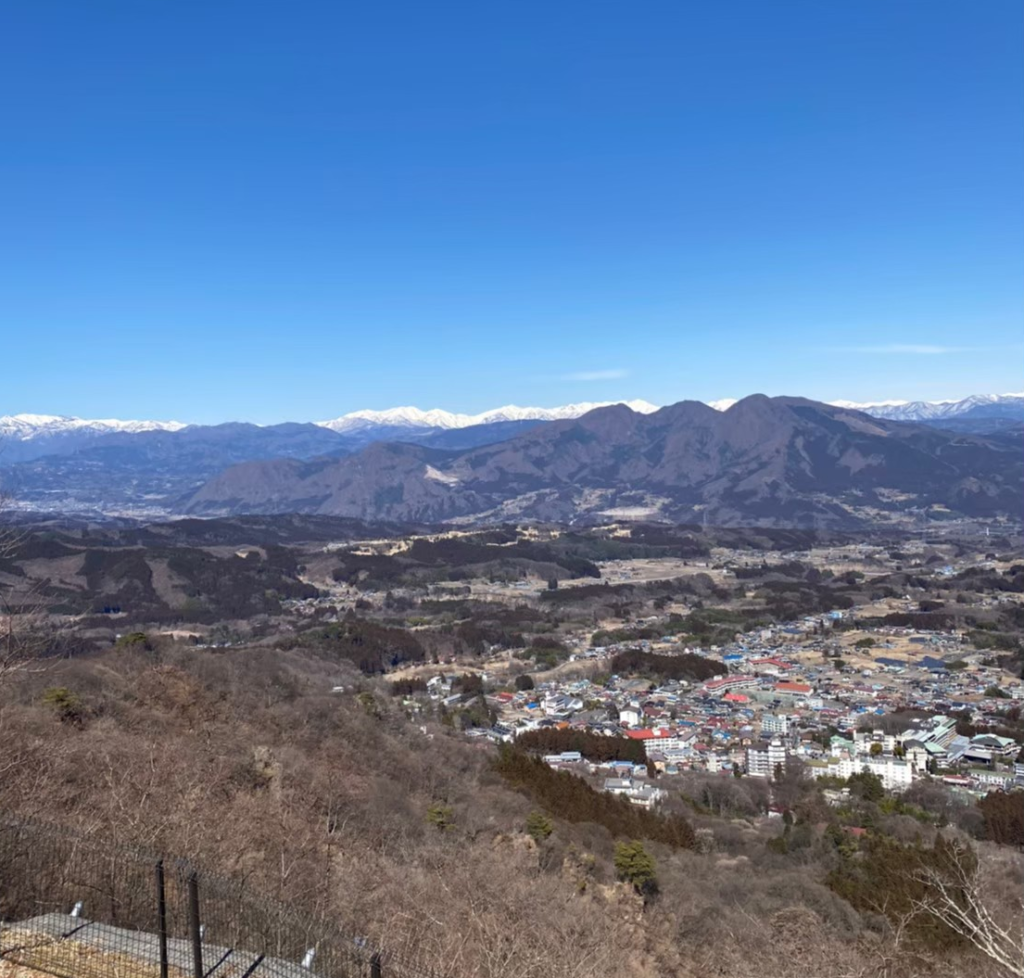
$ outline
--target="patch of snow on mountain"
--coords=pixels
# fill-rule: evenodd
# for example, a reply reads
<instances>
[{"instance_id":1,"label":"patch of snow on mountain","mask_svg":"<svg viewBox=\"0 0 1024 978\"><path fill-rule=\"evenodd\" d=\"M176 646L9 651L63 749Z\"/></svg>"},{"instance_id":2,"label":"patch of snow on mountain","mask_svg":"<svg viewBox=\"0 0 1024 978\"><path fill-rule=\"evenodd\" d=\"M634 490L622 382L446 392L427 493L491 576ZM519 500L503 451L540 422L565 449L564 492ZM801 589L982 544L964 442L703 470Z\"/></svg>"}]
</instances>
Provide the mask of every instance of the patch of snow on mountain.
<instances>
[{"instance_id":1,"label":"patch of snow on mountain","mask_svg":"<svg viewBox=\"0 0 1024 978\"><path fill-rule=\"evenodd\" d=\"M69 433L94 434L107 434L119 432L132 433L157 430L177 431L188 426L177 421L144 421L109 419L83 419L75 417L32 414L27 413L0 417L0 436L11 437L16 440L23 441Z\"/></svg>"},{"instance_id":2,"label":"patch of snow on mountain","mask_svg":"<svg viewBox=\"0 0 1024 978\"><path fill-rule=\"evenodd\" d=\"M910 403L904 400L892 400L877 402L856 402L845 400L837 400L828 402L830 405L846 409L866 411L873 408L894 407L900 407Z\"/></svg>"},{"instance_id":3,"label":"patch of snow on mountain","mask_svg":"<svg viewBox=\"0 0 1024 978\"><path fill-rule=\"evenodd\" d=\"M426 411L411 406L380 410L359 410L328 421L315 422L319 425L340 433L353 432L373 427L388 426L454 429L501 422L527 420L559 420L577 418L597 408L622 403L639 413L653 413L658 407L642 400L619 402L585 402L553 408L523 407L508 405L473 415L453 413L438 409Z\"/></svg>"},{"instance_id":4,"label":"patch of snow on mountain","mask_svg":"<svg viewBox=\"0 0 1024 978\"><path fill-rule=\"evenodd\" d=\"M448 485L456 485L460 480L456 475L443 472L427 464L425 474L425 478Z\"/></svg>"},{"instance_id":5,"label":"patch of snow on mountain","mask_svg":"<svg viewBox=\"0 0 1024 978\"><path fill-rule=\"evenodd\" d=\"M995 405L1024 409L1024 394L1008 394L1004 395L975 395L958 400L922 401L894 400L870 403L862 403L846 401L836 401L830 402L833 406L862 411L876 417L893 420L918 421L957 417L979 407Z\"/></svg>"}]
</instances>

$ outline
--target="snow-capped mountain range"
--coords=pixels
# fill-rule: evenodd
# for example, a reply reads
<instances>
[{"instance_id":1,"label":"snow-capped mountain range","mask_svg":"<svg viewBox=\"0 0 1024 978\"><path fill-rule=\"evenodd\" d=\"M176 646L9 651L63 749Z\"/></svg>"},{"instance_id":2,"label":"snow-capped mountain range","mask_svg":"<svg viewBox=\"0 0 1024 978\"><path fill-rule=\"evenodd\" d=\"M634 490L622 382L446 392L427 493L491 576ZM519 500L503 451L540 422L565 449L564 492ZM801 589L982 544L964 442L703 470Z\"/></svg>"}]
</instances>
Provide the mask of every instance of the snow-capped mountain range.
<instances>
[{"instance_id":1,"label":"snow-capped mountain range","mask_svg":"<svg viewBox=\"0 0 1024 978\"><path fill-rule=\"evenodd\" d=\"M597 408L622 403L638 413L651 414L660 408L643 399L619 402L582 402L551 408L506 406L475 414L455 413L439 409L424 410L411 406L380 410L360 410L314 424L340 434L365 434L377 429L450 430L508 422L565 420L579 417ZM175 432L192 426L176 421L133 420L127 421L114 419L88 420L74 417L32 414L0 416L0 454L4 443L41 440L57 444L89 441L106 435L160 431ZM999 395L976 395L962 399L929 402L896 400L877 402L832 401L832 405L861 411L882 418L907 421L930 421L963 417L1024 417L1024 392ZM708 402L709 406L721 411L728 410L737 400L731 398Z\"/></svg>"},{"instance_id":2,"label":"snow-capped mountain range","mask_svg":"<svg viewBox=\"0 0 1024 978\"><path fill-rule=\"evenodd\" d=\"M19 414L11 416L0 416L0 437L24 440L55 435L85 432L108 434L119 432L134 433L158 430L177 431L188 425L174 421L145 421L106 419L87 420L75 417L33 414Z\"/></svg>"},{"instance_id":3,"label":"snow-capped mountain range","mask_svg":"<svg viewBox=\"0 0 1024 978\"><path fill-rule=\"evenodd\" d=\"M873 416L892 420L921 421L960 417L967 414L994 416L1010 413L1017 409L1024 409L1024 393L1012 393L1000 395L975 395L959 400L946 400L933 402L896 400L874 403L862 403L843 401L830 402L835 406L863 411Z\"/></svg>"},{"instance_id":4,"label":"snow-capped mountain range","mask_svg":"<svg viewBox=\"0 0 1024 978\"><path fill-rule=\"evenodd\" d=\"M355 411L332 420L316 423L339 433L348 433L374 427L397 427L455 429L503 422L532 420L547 421L577 418L597 408L616 403L623 403L635 412L647 414L657 411L659 407L643 400L633 400L621 402L584 402L552 408L524 407L509 405L473 415L454 413L438 409L424 411L415 407L399 407L380 411L368 410Z\"/></svg>"},{"instance_id":5,"label":"snow-capped mountain range","mask_svg":"<svg viewBox=\"0 0 1024 978\"><path fill-rule=\"evenodd\" d=\"M64 513L158 515L176 512L182 500L232 466L257 462L295 462L317 459L319 465L360 453L375 443L390 443L394 450L371 456L376 464L417 450L456 454L509 443L539 426L575 419L607 404L586 402L551 408L508 406L472 415L404 406L387 410L360 410L328 421L266 425L238 422L215 425L189 425L174 421L88 420L62 416L24 414L0 418L0 497L11 497L30 510ZM887 419L925 424L959 434L991 436L1003 446L1024 421L1024 393L938 402L839 403L836 407L861 410ZM740 404L731 399L709 402L709 406L727 414L733 408L746 419L744 404L759 401L750 397ZM645 401L621 402L642 416L660 409ZM690 417L709 422L707 407L678 405ZM668 423L679 416L679 410L665 413Z\"/></svg>"}]
</instances>

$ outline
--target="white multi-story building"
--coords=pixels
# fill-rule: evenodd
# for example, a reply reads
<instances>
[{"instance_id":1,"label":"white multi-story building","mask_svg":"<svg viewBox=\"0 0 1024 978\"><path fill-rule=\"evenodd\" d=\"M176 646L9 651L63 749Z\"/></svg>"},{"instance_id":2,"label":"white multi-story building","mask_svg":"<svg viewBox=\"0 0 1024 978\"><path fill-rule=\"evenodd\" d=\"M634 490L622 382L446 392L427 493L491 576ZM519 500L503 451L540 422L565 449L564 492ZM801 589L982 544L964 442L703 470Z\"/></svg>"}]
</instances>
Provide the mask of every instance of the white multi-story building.
<instances>
[{"instance_id":1,"label":"white multi-story building","mask_svg":"<svg viewBox=\"0 0 1024 978\"><path fill-rule=\"evenodd\" d=\"M772 778L779 765L784 770L786 766L786 750L781 740L776 737L767 743L759 746L753 746L747 749L747 776Z\"/></svg>"},{"instance_id":2,"label":"white multi-story building","mask_svg":"<svg viewBox=\"0 0 1024 978\"><path fill-rule=\"evenodd\" d=\"M762 715L761 724L762 735L785 735L789 733L790 727L790 717L785 714L766 714Z\"/></svg>"},{"instance_id":3,"label":"white multi-story building","mask_svg":"<svg viewBox=\"0 0 1024 978\"><path fill-rule=\"evenodd\" d=\"M844 752L837 756L833 755L827 765L813 766L811 770L815 777L834 776L846 779L857 773L869 772L878 776L887 790L902 790L912 783L914 772L912 765L906 761L890 756L873 757L865 754L852 754Z\"/></svg>"},{"instance_id":4,"label":"white multi-story building","mask_svg":"<svg viewBox=\"0 0 1024 978\"><path fill-rule=\"evenodd\" d=\"M913 733L913 738L923 743L934 743L944 748L948 748L956 736L956 719L952 717L941 717L935 719L931 727L921 729Z\"/></svg>"},{"instance_id":5,"label":"white multi-story building","mask_svg":"<svg viewBox=\"0 0 1024 978\"><path fill-rule=\"evenodd\" d=\"M890 756L862 759L863 768L878 776L887 790L903 790L911 785L913 778L913 768L907 761Z\"/></svg>"},{"instance_id":6,"label":"white multi-story building","mask_svg":"<svg viewBox=\"0 0 1024 978\"><path fill-rule=\"evenodd\" d=\"M858 729L854 734L855 751L860 754L870 754L872 747L876 744L881 745L883 753L892 754L897 742L896 736L885 734L879 730L866 731Z\"/></svg>"},{"instance_id":7,"label":"white multi-story building","mask_svg":"<svg viewBox=\"0 0 1024 978\"><path fill-rule=\"evenodd\" d=\"M745 688L752 688L758 686L760 681L756 676L742 675L735 675L708 681L704 683L703 688L706 692L719 695Z\"/></svg>"},{"instance_id":8,"label":"white multi-story building","mask_svg":"<svg viewBox=\"0 0 1024 978\"><path fill-rule=\"evenodd\" d=\"M654 752L664 753L680 751L688 741L689 737L685 735L681 737L678 731L670 728L649 729L627 730L624 735L629 738L643 742L645 751L648 756Z\"/></svg>"}]
</instances>

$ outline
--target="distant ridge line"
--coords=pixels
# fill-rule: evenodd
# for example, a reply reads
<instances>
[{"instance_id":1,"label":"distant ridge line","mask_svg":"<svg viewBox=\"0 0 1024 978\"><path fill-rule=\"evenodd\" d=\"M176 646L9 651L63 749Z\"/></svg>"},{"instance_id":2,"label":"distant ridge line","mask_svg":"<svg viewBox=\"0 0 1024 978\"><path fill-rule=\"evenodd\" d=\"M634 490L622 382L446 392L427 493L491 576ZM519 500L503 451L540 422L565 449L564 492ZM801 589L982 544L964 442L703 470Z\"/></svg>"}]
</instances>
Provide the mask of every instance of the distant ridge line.
<instances>
[{"instance_id":1,"label":"distant ridge line","mask_svg":"<svg viewBox=\"0 0 1024 978\"><path fill-rule=\"evenodd\" d=\"M360 409L329 420L308 423L340 433L358 432L378 427L456 429L512 421L543 421L575 419L597 408L621 404L640 414L654 413L662 407L644 400L629 400L573 403L551 408L508 405L475 414L458 413L437 408L424 410L410 405L380 410ZM0 417L0 438L27 441L40 437L57 437L82 433L95 435L160 431L176 432L191 427L215 427L211 425L155 420L86 419L73 416L23 413ZM871 402L840 400L826 402L835 407L861 411L877 417L899 420L923 420L957 417L971 410L1002 407L1024 411L1024 392L1018 393L973 395L965 398L929 401L894 399ZM739 401L735 397L703 402L718 411L726 411ZM266 423L255 427L274 427Z\"/></svg>"}]
</instances>

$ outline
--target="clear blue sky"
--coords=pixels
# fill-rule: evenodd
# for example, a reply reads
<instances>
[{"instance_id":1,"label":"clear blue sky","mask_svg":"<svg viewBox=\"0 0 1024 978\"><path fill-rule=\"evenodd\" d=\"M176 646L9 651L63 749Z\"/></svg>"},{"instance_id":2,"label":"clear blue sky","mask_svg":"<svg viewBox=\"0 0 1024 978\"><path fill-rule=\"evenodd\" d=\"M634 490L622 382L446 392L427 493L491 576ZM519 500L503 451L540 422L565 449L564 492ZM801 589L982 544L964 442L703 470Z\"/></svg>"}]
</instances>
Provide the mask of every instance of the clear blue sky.
<instances>
[{"instance_id":1,"label":"clear blue sky","mask_svg":"<svg viewBox=\"0 0 1024 978\"><path fill-rule=\"evenodd\" d=\"M0 45L0 356L4 361L0 414L26 411L195 421L321 419L359 408L403 404L471 411L498 405L641 397L657 402L783 392L828 399L929 398L1024 389L1024 78L1020 0L679 0L643 2L401 3L21 0L6 6Z\"/></svg>"}]
</instances>

